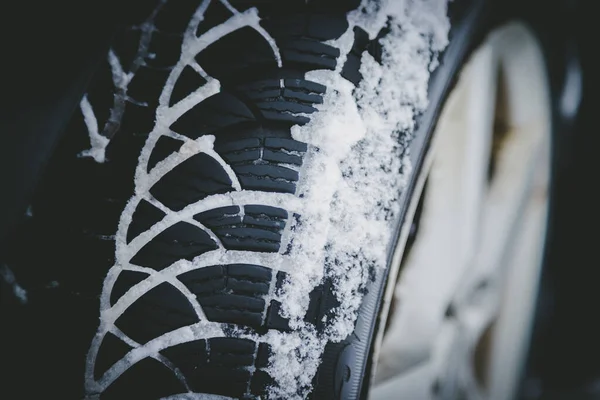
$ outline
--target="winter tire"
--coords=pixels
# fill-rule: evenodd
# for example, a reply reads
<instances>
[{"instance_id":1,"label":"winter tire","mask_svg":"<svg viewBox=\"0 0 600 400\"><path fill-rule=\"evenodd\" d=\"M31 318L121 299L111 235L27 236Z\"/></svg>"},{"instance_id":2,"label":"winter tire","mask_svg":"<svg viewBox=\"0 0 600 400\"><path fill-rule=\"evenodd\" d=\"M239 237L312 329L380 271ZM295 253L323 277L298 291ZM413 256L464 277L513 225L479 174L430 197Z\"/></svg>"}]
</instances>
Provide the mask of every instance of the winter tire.
<instances>
[{"instance_id":1,"label":"winter tire","mask_svg":"<svg viewBox=\"0 0 600 400\"><path fill-rule=\"evenodd\" d=\"M9 256L6 262L32 272L23 332L41 322L47 328L45 344L33 345L45 359L35 368L47 383L43 388L25 387L25 399L51 393L61 398L116 399L340 399L429 398L487 398L480 387L472 388L477 373L467 368L453 375L442 361L420 381L411 375L424 360L460 358L461 369L494 319L503 330L493 345L489 389L493 399L503 399L498 386L516 387L515 376L494 375L503 364L519 368L520 359L501 356L508 345L526 349L528 330L501 323L513 317L517 305L493 306L477 323L475 340L452 342L468 319L470 301L499 297L497 286L506 276L495 258L484 270L445 257L457 249L426 238L432 214L457 217L453 204L463 213L445 226L472 245L480 231L461 228L478 226L485 180L505 176L508 157L528 158L530 153L504 155L493 146L514 143L495 136L491 126L503 99L489 95L500 87L533 84L532 104L541 104L537 114L539 147L543 149L542 191L549 184L551 112L544 64L534 35L526 25L492 22L486 2L454 0L448 10L445 1L307 0L156 0L137 5L130 25L118 32L103 65L99 66L36 195L26 227L12 240L38 243L40 251ZM517 315L526 327L531 318L544 235L548 198L544 197L528 242L534 250L518 282L523 282L528 309ZM532 45L537 80L516 79L505 42L516 38ZM419 304L431 298L436 278L450 285L438 290L440 300L418 321ZM477 109L463 117L472 123L453 128L444 115ZM430 269L412 266L420 251L440 256L422 260ZM509 89L507 106L529 111ZM460 78L479 68L474 83L466 90ZM505 236L492 238L490 255L506 244ZM441 215L430 203L451 198ZM497 212L512 220L516 205ZM21 362L13 371L21 377L29 367ZM470 104L455 100L471 89ZM41 274L36 271L49 259L53 267ZM396 382L404 378L417 383L418 389ZM517 175L528 171L525 165L514 163ZM507 73L505 83L496 85L500 70ZM67 367L52 370L58 356ZM442 192L455 181L466 186ZM448 348L466 346L458 356ZM437 325L439 319L452 322L452 327ZM439 330L453 334L431 339Z\"/></svg>"}]
</instances>

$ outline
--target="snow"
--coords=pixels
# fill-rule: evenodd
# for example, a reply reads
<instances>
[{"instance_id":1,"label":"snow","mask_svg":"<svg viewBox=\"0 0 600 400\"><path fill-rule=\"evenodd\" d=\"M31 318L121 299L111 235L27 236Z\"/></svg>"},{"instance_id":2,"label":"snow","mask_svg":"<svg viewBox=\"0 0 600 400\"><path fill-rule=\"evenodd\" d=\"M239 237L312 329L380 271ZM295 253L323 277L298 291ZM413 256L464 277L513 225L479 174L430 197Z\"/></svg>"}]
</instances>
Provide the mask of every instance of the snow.
<instances>
[{"instance_id":1,"label":"snow","mask_svg":"<svg viewBox=\"0 0 600 400\"><path fill-rule=\"evenodd\" d=\"M145 58L152 58L156 56L148 51L149 44L153 33L156 29L153 23L156 16L167 0L160 0L148 19L138 26L131 27L141 32L137 51L133 60L129 66L123 66L113 48L109 51L107 59L111 72L114 93L112 106L110 110L110 115L104 126L100 129L93 107L86 94L80 102L80 107L90 140L90 148L79 153L78 157L91 157L98 163L104 163L106 159L106 150L111 140L119 129L125 110L127 101L147 108L147 103L139 102L128 96L128 87Z\"/></svg>"},{"instance_id":2,"label":"snow","mask_svg":"<svg viewBox=\"0 0 600 400\"><path fill-rule=\"evenodd\" d=\"M0 278L8 285L12 288L12 293L18 301L22 304L26 304L28 301L28 295L26 290L18 283L12 270L5 264L0 264Z\"/></svg>"},{"instance_id":3,"label":"snow","mask_svg":"<svg viewBox=\"0 0 600 400\"><path fill-rule=\"evenodd\" d=\"M343 340L352 332L366 283L373 274L385 268L399 208L398 199L409 177L408 149L416 115L427 107L427 86L430 72L436 64L436 53L446 47L449 24L446 15L446 0L365 0L360 9L349 14L350 25L347 32L332 43L341 50L337 71L316 71L306 74L306 78L329 87L323 103L307 125L292 127L292 138L309 144L295 195L242 190L231 169L226 169L235 187L232 193L210 196L176 212L169 210L150 195L149 188L168 171L194 154L203 153L226 165L213 148L214 137L209 135L192 140L171 132L168 127L185 112L220 89L219 81L208 76L194 60L195 55L225 35L246 26L256 29L270 45L277 60L282 60L276 42L259 26L260 18L255 8L241 13L233 10L229 20L197 37L195 33L209 2L202 2L185 33L180 60L171 72L159 101L155 125L141 153L135 179L135 194L123 212L116 237L116 263L107 274L101 298L101 323L88 354L86 388L89 395L102 391L128 368L145 357L155 357L160 350L178 343L225 335L223 324L202 320L196 324L173 331L135 348L113 366L96 382L93 377L93 368L102 337L114 328L114 321L135 301L162 282L174 282L180 273L210 265L242 262L268 266L275 271L286 271L288 278L277 292L267 296L282 302L281 315L289 319L292 332L270 331L262 336L244 329L227 330L228 335L268 343L273 351L267 371L277 382L269 391L269 398L303 399L308 395L325 346L328 342ZM180 221L189 221L197 213L221 206L259 204L283 208L299 219L290 218L279 253L259 253L219 249L203 254L192 261L181 260L160 271L134 266L128 262L143 246L165 229ZM382 66L367 54L363 54L361 72L365 78L357 88L340 76L340 69L352 45L354 26L363 27L373 39L389 20L393 21L390 34L381 41L384 48ZM309 292L326 278L333 282L333 292L341 303L321 333L304 321ZM127 229L137 206L144 199L167 211L163 219L129 243L125 241ZM208 83L173 106L169 106L170 91L187 64L205 77ZM108 298L118 274L125 269L147 272L149 277L131 288L112 307ZM148 159L158 139L164 135L184 140L182 148L147 172Z\"/></svg>"},{"instance_id":4,"label":"snow","mask_svg":"<svg viewBox=\"0 0 600 400\"><path fill-rule=\"evenodd\" d=\"M367 1L363 6L367 13L360 10L349 15L351 33L353 26L361 26L373 38L391 17L391 33L380 41L384 48L382 66L368 54L363 54L361 70L364 79L356 90L335 71L317 71L307 74L307 79L326 85L328 90L322 109L306 126L292 128L293 138L309 144L303 174L298 190L304 205L301 216L301 225L295 230L291 258L302 261L302 274L287 280L277 297L282 303L282 315L289 318L295 331L282 342L272 344L276 349L269 371L280 385L271 389L271 398L303 398L311 391L311 380L319 366L319 358L327 342L342 340L352 333L366 283L372 271L385 268L399 207L398 200L411 171L408 156L411 134L415 127L415 117L427 107L427 88L430 72L436 64L436 54L446 46L449 24L446 15L446 2L441 0L421 1L395 1L382 2ZM308 305L307 294L325 278L332 279L334 292L341 304L331 321L326 321L326 333L320 334L302 320ZM338 48L348 51L348 34L339 39Z\"/></svg>"},{"instance_id":5,"label":"snow","mask_svg":"<svg viewBox=\"0 0 600 400\"><path fill-rule=\"evenodd\" d=\"M109 142L108 138L100 134L97 120L91 104L85 95L80 103L81 110L88 132L90 139L91 148L80 153L80 157L92 157L97 163L104 163L106 148Z\"/></svg>"}]
</instances>

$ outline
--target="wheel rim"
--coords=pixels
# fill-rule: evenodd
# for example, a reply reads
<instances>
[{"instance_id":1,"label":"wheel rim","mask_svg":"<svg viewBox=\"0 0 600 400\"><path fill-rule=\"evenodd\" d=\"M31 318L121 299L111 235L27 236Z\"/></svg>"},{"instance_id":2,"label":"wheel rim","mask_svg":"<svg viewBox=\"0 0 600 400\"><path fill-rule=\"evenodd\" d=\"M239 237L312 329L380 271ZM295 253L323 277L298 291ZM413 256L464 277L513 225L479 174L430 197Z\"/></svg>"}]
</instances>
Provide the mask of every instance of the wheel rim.
<instances>
[{"instance_id":1,"label":"wheel rim","mask_svg":"<svg viewBox=\"0 0 600 400\"><path fill-rule=\"evenodd\" d=\"M546 227L550 170L551 115L545 65L540 47L532 32L522 24L512 23L495 30L474 53L464 69L442 112L415 190L415 200L426 185L416 236L409 252L404 254L403 240L397 246L387 292L389 297L394 293L398 304L394 309L386 336L376 342L374 359L379 361L370 398L427 398L510 399L515 390L527 345L536 296ZM397 286L395 277L401 267ZM410 205L414 213L417 201Z\"/></svg>"}]
</instances>

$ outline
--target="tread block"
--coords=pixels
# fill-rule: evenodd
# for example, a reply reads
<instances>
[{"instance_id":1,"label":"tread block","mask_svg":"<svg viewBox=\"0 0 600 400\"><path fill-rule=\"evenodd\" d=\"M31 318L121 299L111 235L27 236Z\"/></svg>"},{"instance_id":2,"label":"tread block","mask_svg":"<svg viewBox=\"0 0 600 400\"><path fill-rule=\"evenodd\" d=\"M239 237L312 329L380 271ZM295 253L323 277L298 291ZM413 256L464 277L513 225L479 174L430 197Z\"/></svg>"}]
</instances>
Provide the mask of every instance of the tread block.
<instances>
[{"instance_id":1,"label":"tread block","mask_svg":"<svg viewBox=\"0 0 600 400\"><path fill-rule=\"evenodd\" d=\"M282 138L277 138L274 137L270 138L265 138L265 146L272 149L281 149L288 152L295 152L302 153L307 151L307 144L302 142L297 141L292 139Z\"/></svg>"},{"instance_id":2,"label":"tread block","mask_svg":"<svg viewBox=\"0 0 600 400\"><path fill-rule=\"evenodd\" d=\"M378 63L382 63L383 50L383 46L382 46L380 41L391 32L391 28L388 24L382 28L375 39L369 42L368 47L367 45L367 50L373 57Z\"/></svg>"},{"instance_id":3,"label":"tread block","mask_svg":"<svg viewBox=\"0 0 600 400\"><path fill-rule=\"evenodd\" d=\"M252 164L246 164L242 165L233 165L232 167L240 182L242 188L249 190L259 190L273 192L295 193L296 185L299 176L297 171L278 165Z\"/></svg>"},{"instance_id":4,"label":"tread block","mask_svg":"<svg viewBox=\"0 0 600 400\"><path fill-rule=\"evenodd\" d=\"M140 234L146 231L155 224L161 220L165 216L164 212L155 207L146 200L141 200L135 210L132 216L132 220L128 227L126 242L128 243Z\"/></svg>"},{"instance_id":5,"label":"tread block","mask_svg":"<svg viewBox=\"0 0 600 400\"><path fill-rule=\"evenodd\" d=\"M310 121L309 117L299 114L311 114L317 111L317 109L311 106L291 101L268 101L264 102L257 102L255 105L259 108L264 119L278 121L282 121L289 122L293 124L304 124Z\"/></svg>"},{"instance_id":6,"label":"tread block","mask_svg":"<svg viewBox=\"0 0 600 400\"><path fill-rule=\"evenodd\" d=\"M291 331L291 328L289 326L289 320L285 318L280 315L281 303L277 301L271 301L267 314L265 324L268 329L275 329L281 331Z\"/></svg>"},{"instance_id":7,"label":"tread block","mask_svg":"<svg viewBox=\"0 0 600 400\"><path fill-rule=\"evenodd\" d=\"M237 368L214 366L211 365L203 368L198 368L189 375L188 382L194 391L202 393L211 393L236 398L242 398L245 394L252 374L249 370L242 368ZM222 382L227 382L226 386Z\"/></svg>"},{"instance_id":8,"label":"tread block","mask_svg":"<svg viewBox=\"0 0 600 400\"><path fill-rule=\"evenodd\" d=\"M164 176L150 189L150 193L163 204L173 210L178 211L189 205L198 201L212 194L221 194L233 190L231 180L220 164L212 157L203 153L199 153L185 160L170 171Z\"/></svg>"},{"instance_id":9,"label":"tread block","mask_svg":"<svg viewBox=\"0 0 600 400\"><path fill-rule=\"evenodd\" d=\"M331 282L326 282L315 287L309 294L309 304L306 314L304 318L305 322L312 323L321 332L324 328L323 315L329 319L333 317L332 311L341 305L332 291L332 287ZM281 303L273 299L267 311L265 325L270 329L276 329L282 331L290 331L289 320L280 315ZM277 276L276 288L280 288L282 285L286 276L285 273L279 272Z\"/></svg>"},{"instance_id":10,"label":"tread block","mask_svg":"<svg viewBox=\"0 0 600 400\"><path fill-rule=\"evenodd\" d=\"M239 207L235 206L221 208L198 214L194 218L212 230L224 245L226 249L268 252L275 252L279 250L281 239L281 232L285 226L287 218L287 212L281 209L265 206L245 206L243 218L239 212Z\"/></svg>"},{"instance_id":11,"label":"tread block","mask_svg":"<svg viewBox=\"0 0 600 400\"><path fill-rule=\"evenodd\" d=\"M354 27L354 42L351 50L348 55L345 63L342 69L341 74L342 76L357 86L362 78L360 71L361 60L363 52L366 51L369 44L369 38L368 33L359 27Z\"/></svg>"},{"instance_id":12,"label":"tread block","mask_svg":"<svg viewBox=\"0 0 600 400\"><path fill-rule=\"evenodd\" d=\"M340 37L348 29L348 23L344 14L297 14L292 13L285 15L279 15L275 18L261 21L265 29L272 34L276 41L280 51L284 67L298 68L303 71L307 71L315 69L335 69L340 53L339 49L321 42Z\"/></svg>"},{"instance_id":13,"label":"tread block","mask_svg":"<svg viewBox=\"0 0 600 400\"><path fill-rule=\"evenodd\" d=\"M115 304L129 289L142 281L148 277L149 275L145 273L136 271L123 270L119 274L113 286L110 296L110 302L111 306Z\"/></svg>"},{"instance_id":14,"label":"tread block","mask_svg":"<svg viewBox=\"0 0 600 400\"><path fill-rule=\"evenodd\" d=\"M332 281L328 280L327 281L315 287L309 295L310 302L304 320L314 325L318 331L323 331L325 324L322 317L326 317L326 321L334 317L333 309L335 310L342 305L332 291Z\"/></svg>"},{"instance_id":15,"label":"tread block","mask_svg":"<svg viewBox=\"0 0 600 400\"><path fill-rule=\"evenodd\" d=\"M210 97L192 108L171 125L171 129L176 132L194 139L208 133L216 133L224 128L242 123L254 122L256 119L254 115L247 105L235 96L226 92L221 92Z\"/></svg>"},{"instance_id":16,"label":"tread block","mask_svg":"<svg viewBox=\"0 0 600 400\"><path fill-rule=\"evenodd\" d=\"M277 252L280 246L279 243L281 239L280 234L261 229L246 227L242 228L237 227L233 228L222 228L214 230L215 234L220 237L223 244L227 249L236 250L241 250L265 252Z\"/></svg>"},{"instance_id":17,"label":"tread block","mask_svg":"<svg viewBox=\"0 0 600 400\"><path fill-rule=\"evenodd\" d=\"M347 57L346 62L342 68L341 75L357 86L362 79L360 71L361 61L362 56L365 51L372 55L377 62L381 63L382 57L382 47L379 40L388 33L388 28L383 29L374 40L370 41L367 32L359 27L354 27L354 43L352 48Z\"/></svg>"},{"instance_id":18,"label":"tread block","mask_svg":"<svg viewBox=\"0 0 600 400\"><path fill-rule=\"evenodd\" d=\"M362 74L360 73L361 57L352 53L349 53L343 68L341 72L342 77L353 83L354 85L358 85L362 78Z\"/></svg>"},{"instance_id":19,"label":"tread block","mask_svg":"<svg viewBox=\"0 0 600 400\"><path fill-rule=\"evenodd\" d=\"M209 75L223 81L229 82L236 81L242 82L257 72L277 69L277 64L273 50L267 41L255 30L249 27L245 27L229 34L212 44L196 56L197 61Z\"/></svg>"},{"instance_id":20,"label":"tread block","mask_svg":"<svg viewBox=\"0 0 600 400\"><path fill-rule=\"evenodd\" d=\"M221 226L225 226L238 224L242 222L240 214L240 207L236 206L228 206L226 207L222 207L203 212L194 216L194 220L195 219L202 223L206 226L212 228Z\"/></svg>"},{"instance_id":21,"label":"tread block","mask_svg":"<svg viewBox=\"0 0 600 400\"><path fill-rule=\"evenodd\" d=\"M274 151L270 149L266 149L263 151L262 158L269 162L284 164L288 164L300 166L302 165L302 157L299 155L286 153L281 151Z\"/></svg>"},{"instance_id":22,"label":"tread block","mask_svg":"<svg viewBox=\"0 0 600 400\"><path fill-rule=\"evenodd\" d=\"M206 339L193 341L184 343L169 347L161 351L161 353L174 363L185 374L191 372L199 365L207 363L208 359L208 348Z\"/></svg>"},{"instance_id":23,"label":"tread block","mask_svg":"<svg viewBox=\"0 0 600 400\"><path fill-rule=\"evenodd\" d=\"M268 206L258 205L245 205L245 214L242 222L249 225L261 226L273 230L282 230L285 226L286 221L288 217L288 212L283 209Z\"/></svg>"},{"instance_id":24,"label":"tread block","mask_svg":"<svg viewBox=\"0 0 600 400\"><path fill-rule=\"evenodd\" d=\"M261 24L276 40L280 39L296 37L302 37L310 39L315 42L336 39L343 35L348 28L348 23L345 14L341 13L337 14L329 13L325 14L317 13L308 13L287 13L283 15L279 15L275 18L267 18L262 20ZM316 0L315 3L326 3L322 0Z\"/></svg>"},{"instance_id":25,"label":"tread block","mask_svg":"<svg viewBox=\"0 0 600 400\"><path fill-rule=\"evenodd\" d=\"M272 270L269 268L261 266L242 264L232 264L228 266L229 272L232 276L241 277L245 277L251 281L255 281L259 282L270 281L272 276Z\"/></svg>"},{"instance_id":26,"label":"tread block","mask_svg":"<svg viewBox=\"0 0 600 400\"><path fill-rule=\"evenodd\" d=\"M184 259L191 261L196 257L208 251L218 249L217 245L206 232L195 226L185 222L179 222L160 233L149 242L131 259L131 263L137 265L152 268L157 270L161 270L179 260Z\"/></svg>"},{"instance_id":27,"label":"tread block","mask_svg":"<svg viewBox=\"0 0 600 400\"><path fill-rule=\"evenodd\" d=\"M204 78L190 66L186 66L181 73L173 88L169 102L169 106L172 106L199 88L203 86L208 81Z\"/></svg>"},{"instance_id":28,"label":"tread block","mask_svg":"<svg viewBox=\"0 0 600 400\"><path fill-rule=\"evenodd\" d=\"M236 206L229 206L215 209L195 215L194 219L200 222L209 228L215 230L213 229L225 226L234 226L242 223L242 218L240 214L240 208Z\"/></svg>"},{"instance_id":29,"label":"tread block","mask_svg":"<svg viewBox=\"0 0 600 400\"><path fill-rule=\"evenodd\" d=\"M94 368L94 379L100 379L103 374L113 365L127 354L132 348L114 335L112 333L108 332L104 337L99 349Z\"/></svg>"},{"instance_id":30,"label":"tread block","mask_svg":"<svg viewBox=\"0 0 600 400\"><path fill-rule=\"evenodd\" d=\"M213 338L208 340L210 352L209 355L209 363L215 366L235 367L246 366L252 366L255 362L256 343L253 340L225 337Z\"/></svg>"},{"instance_id":31,"label":"tread block","mask_svg":"<svg viewBox=\"0 0 600 400\"><path fill-rule=\"evenodd\" d=\"M175 139L164 135L159 138L154 147L148 161L147 169L148 173L158 162L162 161L172 154L178 152L183 144L182 140Z\"/></svg>"},{"instance_id":32,"label":"tread block","mask_svg":"<svg viewBox=\"0 0 600 400\"><path fill-rule=\"evenodd\" d=\"M280 315L281 303L275 300L271 300L267 312L266 311L265 326L269 329L275 329L281 331L290 331L289 323L288 319L284 318ZM275 290L280 289L284 283L287 277L287 273L279 271L276 276Z\"/></svg>"},{"instance_id":33,"label":"tread block","mask_svg":"<svg viewBox=\"0 0 600 400\"><path fill-rule=\"evenodd\" d=\"M241 173L251 171L261 165L275 166L280 166L287 169L286 165L294 165L301 166L304 154L307 148L306 144L291 139L279 138L257 138L237 140L221 141L217 141L215 148L220 154L226 162L230 164L235 171L238 166L243 166ZM296 175L290 174L289 179L294 180Z\"/></svg>"},{"instance_id":34,"label":"tread block","mask_svg":"<svg viewBox=\"0 0 600 400\"><path fill-rule=\"evenodd\" d=\"M315 104L323 104L323 97L319 94L312 93L305 91L296 91L291 88L284 88L282 96L287 99L300 103Z\"/></svg>"},{"instance_id":35,"label":"tread block","mask_svg":"<svg viewBox=\"0 0 600 400\"><path fill-rule=\"evenodd\" d=\"M346 12L357 8L360 4L360 0L287 0L283 2L280 0L230 0L230 3L240 11L244 10L252 6L256 6L259 10L261 15L273 13L279 13L302 12L311 11L316 12L320 11L325 12Z\"/></svg>"},{"instance_id":36,"label":"tread block","mask_svg":"<svg viewBox=\"0 0 600 400\"><path fill-rule=\"evenodd\" d=\"M266 306L264 298L269 292L272 273L270 269L265 267L247 264L231 264L233 265L212 266L190 271L178 276L179 280L194 294L201 305L208 319L217 322L234 323L254 327L260 327L263 323L263 314Z\"/></svg>"},{"instance_id":37,"label":"tread block","mask_svg":"<svg viewBox=\"0 0 600 400\"><path fill-rule=\"evenodd\" d=\"M173 330L198 322L198 318L192 306L184 295L173 286L167 283L162 283L143 295L136 301L116 320L115 325L131 338L137 342L142 344Z\"/></svg>"},{"instance_id":38,"label":"tread block","mask_svg":"<svg viewBox=\"0 0 600 400\"><path fill-rule=\"evenodd\" d=\"M253 296L232 296L228 294L223 294L219 295L213 295L204 299L202 303L206 305L206 307L219 311L223 311L225 312L229 310L254 313L262 312L264 308L264 300L252 297Z\"/></svg>"},{"instance_id":39,"label":"tread block","mask_svg":"<svg viewBox=\"0 0 600 400\"><path fill-rule=\"evenodd\" d=\"M146 359L140 361L126 371L112 384L108 388L99 398L103 400L117 400L130 399L135 392L135 399L156 399L168 396L174 393L185 393L186 390L183 384L178 380L170 369L158 361L147 357Z\"/></svg>"},{"instance_id":40,"label":"tread block","mask_svg":"<svg viewBox=\"0 0 600 400\"><path fill-rule=\"evenodd\" d=\"M345 33L348 28L348 23L346 15L342 13L336 14L326 13L328 14L318 14L310 14L306 26L307 36L323 41L336 39ZM336 0L316 0L312 2L314 4L318 2L320 7L327 8L338 7L340 10L342 1ZM355 8L359 5L349 5L350 9ZM342 2L346 3L347 8L349 1L345 0Z\"/></svg>"},{"instance_id":41,"label":"tread block","mask_svg":"<svg viewBox=\"0 0 600 400\"><path fill-rule=\"evenodd\" d=\"M279 44L282 57L285 66L290 67L299 67L303 70L325 69L334 70L337 64L337 59L340 55L340 50L336 48L316 40L306 39L305 38L288 40Z\"/></svg>"},{"instance_id":42,"label":"tread block","mask_svg":"<svg viewBox=\"0 0 600 400\"><path fill-rule=\"evenodd\" d=\"M240 92L246 98L254 102L254 106L258 108L263 119L277 121L283 121L295 124L303 124L307 122L307 116L302 114L311 114L317 111L313 105L322 103L324 91L313 91L303 86L300 82L305 83L309 81L298 79L269 79L267 80L261 80L237 86L235 90Z\"/></svg>"},{"instance_id":43,"label":"tread block","mask_svg":"<svg viewBox=\"0 0 600 400\"><path fill-rule=\"evenodd\" d=\"M161 352L178 367L186 377L187 381L195 392L215 394L237 398L247 398L247 391L252 378L252 374L249 369L257 363L257 343L247 339L221 337L195 341L177 345L166 349Z\"/></svg>"},{"instance_id":44,"label":"tread block","mask_svg":"<svg viewBox=\"0 0 600 400\"><path fill-rule=\"evenodd\" d=\"M285 79L284 82L286 88L290 88L297 92L302 92L310 94L322 95L326 93L327 88L323 85L318 83L298 78L292 79Z\"/></svg>"},{"instance_id":45,"label":"tread block","mask_svg":"<svg viewBox=\"0 0 600 400\"><path fill-rule=\"evenodd\" d=\"M269 387L275 384L274 379L266 372L261 370L257 370L253 375L251 382L250 389L251 393L257 396L263 395L267 391Z\"/></svg>"},{"instance_id":46,"label":"tread block","mask_svg":"<svg viewBox=\"0 0 600 400\"><path fill-rule=\"evenodd\" d=\"M234 140L218 140L216 141L215 146L218 152L222 154L244 152L256 148L260 148L261 144L261 138L255 137L245 138Z\"/></svg>"},{"instance_id":47,"label":"tread block","mask_svg":"<svg viewBox=\"0 0 600 400\"><path fill-rule=\"evenodd\" d=\"M295 114L285 109L272 108L268 109L262 110L262 116L267 120L278 122L286 123L291 125L295 124L300 125L304 125L310 122L310 118L306 116L302 115Z\"/></svg>"},{"instance_id":48,"label":"tread block","mask_svg":"<svg viewBox=\"0 0 600 400\"><path fill-rule=\"evenodd\" d=\"M249 148L242 151L237 151L231 152L226 155L226 161L230 164L238 164L251 163L257 160L261 160L261 148Z\"/></svg>"},{"instance_id":49,"label":"tread block","mask_svg":"<svg viewBox=\"0 0 600 400\"><path fill-rule=\"evenodd\" d=\"M260 343L259 346L257 353L256 360L256 367L259 368L267 368L269 364L269 359L272 354L272 350L270 345L266 343Z\"/></svg>"}]
</instances>

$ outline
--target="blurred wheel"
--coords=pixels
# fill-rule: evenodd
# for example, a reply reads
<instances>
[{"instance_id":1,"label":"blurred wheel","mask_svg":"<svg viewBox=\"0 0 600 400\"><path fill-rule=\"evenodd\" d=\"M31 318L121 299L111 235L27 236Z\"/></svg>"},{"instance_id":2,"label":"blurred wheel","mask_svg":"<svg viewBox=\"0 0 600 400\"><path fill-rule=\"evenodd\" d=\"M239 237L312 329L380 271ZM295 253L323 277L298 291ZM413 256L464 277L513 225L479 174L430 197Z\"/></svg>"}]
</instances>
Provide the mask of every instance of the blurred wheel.
<instances>
[{"instance_id":1,"label":"blurred wheel","mask_svg":"<svg viewBox=\"0 0 600 400\"><path fill-rule=\"evenodd\" d=\"M472 55L462 71L455 87L443 108L412 201L413 210L420 203L413 243L405 252L401 241L395 252L396 267L399 271L398 285L391 272L387 297L394 293L395 306L389 316L389 328L376 344L377 369L371 399L462 399L510 399L514 394L527 349L542 259L547 221L548 197L551 163L551 110L546 66L539 43L530 29L519 23L511 23L494 30Z\"/></svg>"}]
</instances>

